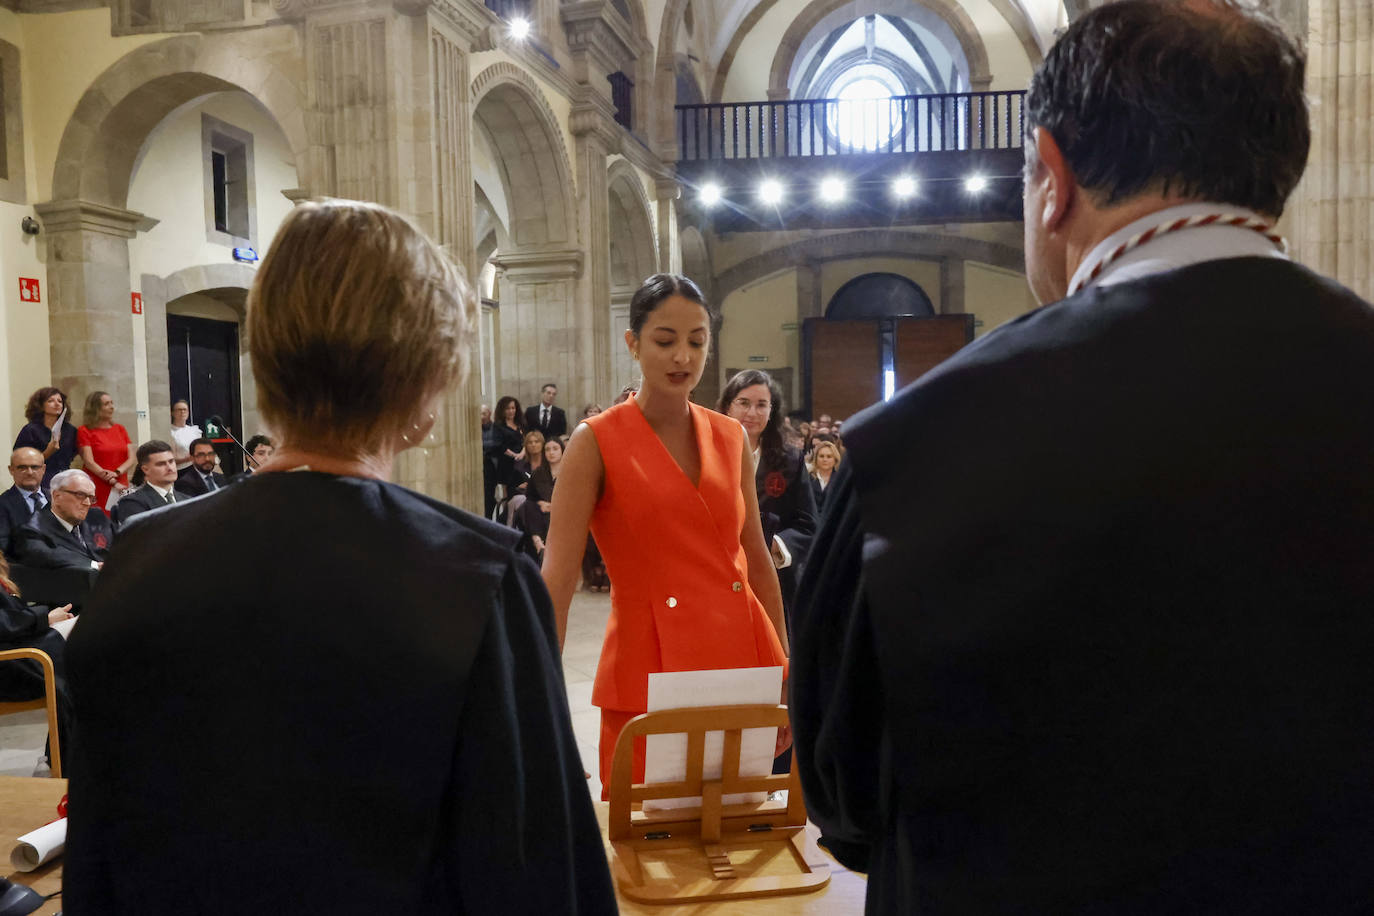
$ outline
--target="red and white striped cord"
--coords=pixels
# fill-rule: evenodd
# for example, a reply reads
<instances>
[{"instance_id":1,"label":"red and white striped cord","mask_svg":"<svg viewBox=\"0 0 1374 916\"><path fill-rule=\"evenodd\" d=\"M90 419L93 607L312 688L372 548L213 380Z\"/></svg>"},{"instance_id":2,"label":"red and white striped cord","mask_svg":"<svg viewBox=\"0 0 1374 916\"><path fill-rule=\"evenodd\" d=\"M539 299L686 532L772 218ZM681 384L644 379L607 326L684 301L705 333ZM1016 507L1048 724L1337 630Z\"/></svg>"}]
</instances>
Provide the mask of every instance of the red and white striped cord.
<instances>
[{"instance_id":1,"label":"red and white striped cord","mask_svg":"<svg viewBox=\"0 0 1374 916\"><path fill-rule=\"evenodd\" d=\"M1288 250L1288 241L1276 231L1273 225L1255 217L1237 214L1211 213L1178 219L1144 230L1124 242L1101 259L1083 278L1069 289L1068 296L1073 295L1099 277L1106 268L1130 252L1164 235L1186 229L1212 225L1222 225L1251 230L1265 237L1286 254Z\"/></svg>"}]
</instances>

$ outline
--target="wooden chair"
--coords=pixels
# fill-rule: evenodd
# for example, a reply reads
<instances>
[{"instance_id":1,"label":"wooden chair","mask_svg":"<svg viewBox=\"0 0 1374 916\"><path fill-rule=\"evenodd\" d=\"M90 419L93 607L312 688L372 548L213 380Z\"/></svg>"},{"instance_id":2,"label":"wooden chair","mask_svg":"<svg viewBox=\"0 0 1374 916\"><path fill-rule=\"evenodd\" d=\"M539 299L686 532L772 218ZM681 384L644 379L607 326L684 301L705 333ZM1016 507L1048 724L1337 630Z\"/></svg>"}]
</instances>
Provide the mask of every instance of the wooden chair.
<instances>
[{"instance_id":1,"label":"wooden chair","mask_svg":"<svg viewBox=\"0 0 1374 916\"><path fill-rule=\"evenodd\" d=\"M612 848L612 872L625 898L646 903L688 903L800 893L821 889L830 881L829 864L806 831L807 819L795 758L789 775L739 776L742 732L751 728L787 726L787 706L766 704L706 707L651 712L632 719L620 734L613 759L609 796L608 832ZM686 779L677 783L631 784L635 740L652 734L687 734ZM714 779L703 778L706 733L724 731L721 776ZM700 807L664 809L648 812L635 809L646 800L701 797ZM722 797L739 793L766 793L786 789L788 800L724 805ZM763 866L785 865L788 874L762 874ZM755 874L739 874L747 865ZM731 862L732 850L741 864Z\"/></svg>"},{"instance_id":2,"label":"wooden chair","mask_svg":"<svg viewBox=\"0 0 1374 916\"><path fill-rule=\"evenodd\" d=\"M37 661L43 672L45 695L43 699L20 701L0 701L0 716L37 709L46 708L49 734L50 774L52 778L62 778L62 772L57 711L57 696L55 671L51 657L46 652L32 648L0 650L0 662L26 660Z\"/></svg>"}]
</instances>

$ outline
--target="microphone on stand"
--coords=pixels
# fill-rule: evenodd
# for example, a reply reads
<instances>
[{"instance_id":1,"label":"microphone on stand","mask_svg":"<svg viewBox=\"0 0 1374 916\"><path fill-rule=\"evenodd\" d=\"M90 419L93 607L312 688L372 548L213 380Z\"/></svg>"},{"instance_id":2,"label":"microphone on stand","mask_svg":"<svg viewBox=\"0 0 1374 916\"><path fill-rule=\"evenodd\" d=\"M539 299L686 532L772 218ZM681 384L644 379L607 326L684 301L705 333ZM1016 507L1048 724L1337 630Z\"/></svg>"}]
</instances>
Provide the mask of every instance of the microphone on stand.
<instances>
[{"instance_id":1,"label":"microphone on stand","mask_svg":"<svg viewBox=\"0 0 1374 916\"><path fill-rule=\"evenodd\" d=\"M246 448L229 430L222 417L218 415L213 415L206 420L206 425L215 429L221 432L233 441L240 449L254 468L261 465ZM209 437L214 438L213 434Z\"/></svg>"}]
</instances>

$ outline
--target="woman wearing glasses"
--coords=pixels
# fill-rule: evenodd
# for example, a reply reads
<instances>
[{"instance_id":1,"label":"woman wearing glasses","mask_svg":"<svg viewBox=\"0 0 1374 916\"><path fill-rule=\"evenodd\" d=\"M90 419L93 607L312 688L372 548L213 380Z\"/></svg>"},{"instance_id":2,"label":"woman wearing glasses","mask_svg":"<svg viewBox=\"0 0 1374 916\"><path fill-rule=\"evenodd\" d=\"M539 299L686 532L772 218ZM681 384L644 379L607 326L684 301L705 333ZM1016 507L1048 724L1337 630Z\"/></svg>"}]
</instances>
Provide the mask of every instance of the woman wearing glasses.
<instances>
[{"instance_id":1,"label":"woman wearing glasses","mask_svg":"<svg viewBox=\"0 0 1374 916\"><path fill-rule=\"evenodd\" d=\"M642 370L642 383L634 397L580 423L571 437L554 496L543 574L553 600L559 640L563 639L589 526L612 579L612 608L591 699L601 710L600 766L604 797L616 741L626 722L647 710L648 675L655 672L785 665L787 643L778 582L760 526L750 448L738 422L691 403L688 396L701 379L709 350L712 316L696 283L676 274L650 276L632 298L625 343ZM644 746L637 741L634 779L644 780ZM790 740L782 729L779 751Z\"/></svg>"}]
</instances>

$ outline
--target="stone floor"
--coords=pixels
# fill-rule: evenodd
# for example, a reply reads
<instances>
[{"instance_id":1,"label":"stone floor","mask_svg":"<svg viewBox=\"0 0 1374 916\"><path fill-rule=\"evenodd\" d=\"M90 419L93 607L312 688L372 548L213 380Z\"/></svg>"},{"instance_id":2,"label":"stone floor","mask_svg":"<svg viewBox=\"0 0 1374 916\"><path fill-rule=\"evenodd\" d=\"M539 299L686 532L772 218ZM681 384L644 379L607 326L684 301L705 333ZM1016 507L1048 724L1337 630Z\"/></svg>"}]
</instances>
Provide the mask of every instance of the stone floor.
<instances>
[{"instance_id":1,"label":"stone floor","mask_svg":"<svg viewBox=\"0 0 1374 916\"><path fill-rule=\"evenodd\" d=\"M576 739L586 770L593 774L589 783L594 798L600 798L600 783L597 777L598 745L600 728L599 711L590 705L592 685L610 607L609 595L578 592L571 608L563 660L571 713ZM46 764L38 768L46 737L46 715L41 709L0 718L0 774L26 776L47 774Z\"/></svg>"}]
</instances>

